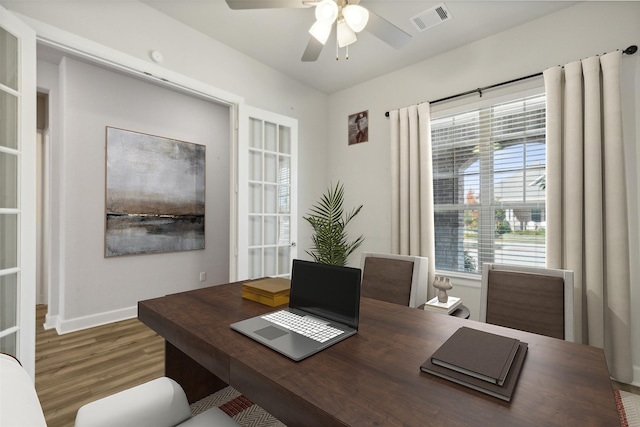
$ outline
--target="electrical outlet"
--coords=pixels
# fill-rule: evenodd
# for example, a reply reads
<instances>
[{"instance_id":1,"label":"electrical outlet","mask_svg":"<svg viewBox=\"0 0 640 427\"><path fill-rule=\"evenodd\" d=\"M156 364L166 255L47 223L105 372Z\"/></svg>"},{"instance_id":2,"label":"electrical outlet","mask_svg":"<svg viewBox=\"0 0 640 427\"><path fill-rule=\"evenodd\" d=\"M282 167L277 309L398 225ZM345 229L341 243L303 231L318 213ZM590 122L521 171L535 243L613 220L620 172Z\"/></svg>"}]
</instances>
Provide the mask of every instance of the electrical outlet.
<instances>
[{"instance_id":1,"label":"electrical outlet","mask_svg":"<svg viewBox=\"0 0 640 427\"><path fill-rule=\"evenodd\" d=\"M200 279L198 279L202 282L204 282L206 279L206 272L201 272L200 275Z\"/></svg>"}]
</instances>

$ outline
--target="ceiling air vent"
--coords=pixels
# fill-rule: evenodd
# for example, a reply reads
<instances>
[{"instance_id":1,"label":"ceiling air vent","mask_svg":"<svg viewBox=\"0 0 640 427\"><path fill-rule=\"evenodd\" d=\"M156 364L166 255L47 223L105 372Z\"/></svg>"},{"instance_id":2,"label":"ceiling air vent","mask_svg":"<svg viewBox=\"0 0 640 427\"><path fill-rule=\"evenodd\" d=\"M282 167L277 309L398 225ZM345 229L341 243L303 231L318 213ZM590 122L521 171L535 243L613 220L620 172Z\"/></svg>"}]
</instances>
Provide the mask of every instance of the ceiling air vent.
<instances>
[{"instance_id":1,"label":"ceiling air vent","mask_svg":"<svg viewBox=\"0 0 640 427\"><path fill-rule=\"evenodd\" d=\"M421 13L415 16L410 19L412 23L418 32L422 32L453 18L443 3L440 4Z\"/></svg>"}]
</instances>

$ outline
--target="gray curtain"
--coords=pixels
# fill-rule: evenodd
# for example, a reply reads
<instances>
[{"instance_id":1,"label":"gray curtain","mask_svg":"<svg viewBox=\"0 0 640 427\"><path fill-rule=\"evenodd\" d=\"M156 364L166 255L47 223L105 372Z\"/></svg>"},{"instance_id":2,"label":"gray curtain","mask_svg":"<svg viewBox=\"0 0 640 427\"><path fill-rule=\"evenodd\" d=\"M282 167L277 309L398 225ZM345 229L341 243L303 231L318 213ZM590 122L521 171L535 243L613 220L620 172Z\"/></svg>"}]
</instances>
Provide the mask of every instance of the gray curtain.
<instances>
[{"instance_id":1,"label":"gray curtain","mask_svg":"<svg viewBox=\"0 0 640 427\"><path fill-rule=\"evenodd\" d=\"M612 377L622 382L631 382L633 378L631 355L629 236L622 130L620 76L621 52L612 52L599 57L594 57L545 70L544 77L547 99L547 180L547 267L574 270L575 341L603 348Z\"/></svg>"},{"instance_id":2,"label":"gray curtain","mask_svg":"<svg viewBox=\"0 0 640 427\"><path fill-rule=\"evenodd\" d=\"M435 293L432 285L435 279L435 258L432 154L429 103L424 103L417 106L412 106L390 111L392 204L391 218L392 226L391 236L392 250L393 254L420 256L428 258L428 297L433 298Z\"/></svg>"}]
</instances>

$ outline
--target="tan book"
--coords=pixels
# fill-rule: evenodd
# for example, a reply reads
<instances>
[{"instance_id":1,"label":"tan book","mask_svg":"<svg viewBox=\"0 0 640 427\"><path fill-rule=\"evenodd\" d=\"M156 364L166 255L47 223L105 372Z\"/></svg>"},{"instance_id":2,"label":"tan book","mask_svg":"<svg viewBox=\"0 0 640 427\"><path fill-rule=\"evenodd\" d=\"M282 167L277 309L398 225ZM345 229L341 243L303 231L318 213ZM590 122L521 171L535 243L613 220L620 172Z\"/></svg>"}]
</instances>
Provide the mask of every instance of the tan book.
<instances>
[{"instance_id":1,"label":"tan book","mask_svg":"<svg viewBox=\"0 0 640 427\"><path fill-rule=\"evenodd\" d=\"M518 350L519 340L466 327L461 327L448 339L438 349L431 357L431 363L436 364L488 382L500 385L503 384Z\"/></svg>"},{"instance_id":2,"label":"tan book","mask_svg":"<svg viewBox=\"0 0 640 427\"><path fill-rule=\"evenodd\" d=\"M254 301L273 307L285 304L288 304L290 292L290 280L283 278L265 278L244 283L242 287L242 297Z\"/></svg>"},{"instance_id":3,"label":"tan book","mask_svg":"<svg viewBox=\"0 0 640 427\"><path fill-rule=\"evenodd\" d=\"M508 402L511 401L524 362L528 347L528 343L519 342L516 354L510 370L502 385L494 384L460 372L437 365L433 364L431 358L427 359L420 369L425 372L465 386L498 398Z\"/></svg>"}]
</instances>

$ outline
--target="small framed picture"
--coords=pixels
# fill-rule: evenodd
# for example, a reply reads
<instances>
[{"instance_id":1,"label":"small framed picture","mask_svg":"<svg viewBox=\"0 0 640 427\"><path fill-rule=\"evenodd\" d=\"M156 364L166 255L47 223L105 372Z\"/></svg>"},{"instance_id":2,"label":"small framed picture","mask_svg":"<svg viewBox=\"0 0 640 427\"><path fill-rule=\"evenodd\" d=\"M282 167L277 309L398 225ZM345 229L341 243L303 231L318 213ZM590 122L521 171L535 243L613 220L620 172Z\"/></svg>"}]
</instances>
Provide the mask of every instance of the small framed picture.
<instances>
[{"instance_id":1,"label":"small framed picture","mask_svg":"<svg viewBox=\"0 0 640 427\"><path fill-rule=\"evenodd\" d=\"M349 115L348 121L348 144L352 145L369 141L368 140L368 110Z\"/></svg>"}]
</instances>

